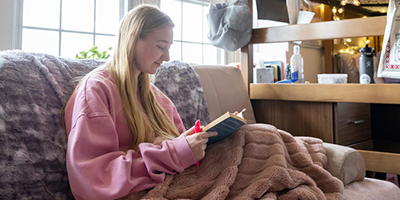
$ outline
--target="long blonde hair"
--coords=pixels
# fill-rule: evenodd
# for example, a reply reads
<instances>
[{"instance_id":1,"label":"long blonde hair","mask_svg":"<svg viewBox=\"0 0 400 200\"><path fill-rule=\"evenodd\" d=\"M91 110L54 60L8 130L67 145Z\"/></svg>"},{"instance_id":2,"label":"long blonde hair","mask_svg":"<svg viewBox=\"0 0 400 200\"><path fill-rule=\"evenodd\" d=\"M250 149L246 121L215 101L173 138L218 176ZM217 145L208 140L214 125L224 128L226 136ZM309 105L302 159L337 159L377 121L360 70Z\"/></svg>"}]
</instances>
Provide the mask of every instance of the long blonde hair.
<instances>
[{"instance_id":1,"label":"long blonde hair","mask_svg":"<svg viewBox=\"0 0 400 200\"><path fill-rule=\"evenodd\" d=\"M141 5L129 11L124 17L120 23L118 34L118 41L111 60L105 65L106 69L110 72L114 79L120 95L125 116L127 123L134 137L132 149L137 150L140 143L145 142L151 142L157 135L168 139L172 139L180 135L176 127L164 110L156 100L154 94L151 89L149 74L141 72L138 77L133 74L137 64L134 59L136 45L138 40L144 38L154 30L168 26L174 26L172 20L164 13L155 7L147 5Z\"/></svg>"}]
</instances>

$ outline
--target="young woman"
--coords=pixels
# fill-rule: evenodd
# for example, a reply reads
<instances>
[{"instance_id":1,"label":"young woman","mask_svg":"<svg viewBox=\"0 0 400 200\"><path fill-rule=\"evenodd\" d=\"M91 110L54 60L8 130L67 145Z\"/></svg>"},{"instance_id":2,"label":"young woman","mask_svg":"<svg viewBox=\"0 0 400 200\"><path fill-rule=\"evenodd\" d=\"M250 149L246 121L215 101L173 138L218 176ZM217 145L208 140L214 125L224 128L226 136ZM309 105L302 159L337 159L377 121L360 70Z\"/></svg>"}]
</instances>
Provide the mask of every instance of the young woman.
<instances>
[{"instance_id":1,"label":"young woman","mask_svg":"<svg viewBox=\"0 0 400 200\"><path fill-rule=\"evenodd\" d=\"M149 6L140 6L128 12L120 24L118 35L118 41L113 57L109 62L93 71L84 77L65 106L65 125L68 136L67 163L67 168L71 189L76 199L114 199L122 197L130 193L147 189L155 186L163 181L166 173L173 174L182 171L204 157L206 145L209 137L216 136L217 132L203 132L195 134L193 128L186 131L175 107L170 100L149 82L149 74L154 74L162 62L169 60L169 49L173 41L173 24L170 18L155 7ZM159 144L152 144L156 140L160 140Z\"/></svg>"}]
</instances>

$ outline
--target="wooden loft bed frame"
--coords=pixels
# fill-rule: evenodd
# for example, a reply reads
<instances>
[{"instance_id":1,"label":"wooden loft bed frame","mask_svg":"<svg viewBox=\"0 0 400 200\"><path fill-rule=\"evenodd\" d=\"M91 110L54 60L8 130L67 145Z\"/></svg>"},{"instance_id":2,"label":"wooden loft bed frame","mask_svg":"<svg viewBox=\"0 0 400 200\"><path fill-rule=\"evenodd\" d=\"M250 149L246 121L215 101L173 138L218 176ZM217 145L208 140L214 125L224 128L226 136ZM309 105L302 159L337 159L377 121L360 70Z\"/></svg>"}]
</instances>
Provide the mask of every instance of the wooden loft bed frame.
<instances>
[{"instance_id":1,"label":"wooden loft bed frame","mask_svg":"<svg viewBox=\"0 0 400 200\"><path fill-rule=\"evenodd\" d=\"M332 21L313 23L308 24L290 25L266 28L261 28L253 29L251 41L247 45L241 48L241 65L242 72L246 85L247 89L249 89L249 84L253 82L252 67L254 63L253 58L253 44L286 42L314 40L326 40L351 37L363 37L384 35L384 32L386 24L386 16L381 16L377 17L363 18L338 21ZM252 0L248 0L248 5L251 11L252 9Z\"/></svg>"},{"instance_id":2,"label":"wooden loft bed frame","mask_svg":"<svg viewBox=\"0 0 400 200\"><path fill-rule=\"evenodd\" d=\"M322 22L297 25L289 25L277 27L253 29L252 37L249 43L241 49L241 69L244 80L251 99L268 99L267 95L263 95L268 87L275 87L270 84L270 86L265 85L259 88L259 85L253 84L253 44L297 41L316 40L327 40L339 38L375 36L384 35L384 32L386 24L386 16L381 16L379 17L375 17L336 21ZM400 154L363 150L358 150L361 154L363 156L367 171L387 173L400 174ZM400 86L391 87L384 84L380 84L383 90L389 90L388 94L396 92L399 93ZM248 0L248 5L251 11L253 6L252 0ZM379 96L371 100L382 103L388 103L379 100ZM394 102L390 102L390 104L400 104L400 99L398 99ZM356 102L359 100L355 100L352 102Z\"/></svg>"}]
</instances>

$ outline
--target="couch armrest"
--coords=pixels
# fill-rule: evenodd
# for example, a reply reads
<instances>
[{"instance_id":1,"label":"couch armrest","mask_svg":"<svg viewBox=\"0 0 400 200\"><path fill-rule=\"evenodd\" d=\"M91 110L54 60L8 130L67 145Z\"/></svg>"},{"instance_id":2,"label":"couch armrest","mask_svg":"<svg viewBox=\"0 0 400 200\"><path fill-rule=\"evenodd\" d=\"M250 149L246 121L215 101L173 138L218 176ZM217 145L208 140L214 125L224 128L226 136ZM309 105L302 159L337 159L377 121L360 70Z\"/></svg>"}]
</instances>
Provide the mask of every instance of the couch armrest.
<instances>
[{"instance_id":1,"label":"couch armrest","mask_svg":"<svg viewBox=\"0 0 400 200\"><path fill-rule=\"evenodd\" d=\"M366 170L365 164L363 158L359 152L355 149L339 145L328 143L324 143L324 148L325 146L326 153L328 160L328 170L331 174L339 179L346 185L353 182L357 181L361 181L364 179Z\"/></svg>"}]
</instances>

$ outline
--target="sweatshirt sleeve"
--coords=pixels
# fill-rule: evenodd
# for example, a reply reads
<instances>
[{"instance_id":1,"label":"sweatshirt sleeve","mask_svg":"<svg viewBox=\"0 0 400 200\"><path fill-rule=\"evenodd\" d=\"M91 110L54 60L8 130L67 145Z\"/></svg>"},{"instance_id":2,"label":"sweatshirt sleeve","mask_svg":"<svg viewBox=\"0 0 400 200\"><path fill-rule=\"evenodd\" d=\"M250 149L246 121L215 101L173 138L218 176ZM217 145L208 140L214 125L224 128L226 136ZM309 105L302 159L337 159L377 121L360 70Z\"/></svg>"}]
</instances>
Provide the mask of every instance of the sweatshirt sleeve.
<instances>
[{"instance_id":1,"label":"sweatshirt sleeve","mask_svg":"<svg viewBox=\"0 0 400 200\"><path fill-rule=\"evenodd\" d=\"M120 150L119 145L120 135L117 133L115 123L109 111L110 94L107 94L107 89L99 87L95 88L86 89L76 96L74 111L85 110L90 109L94 111L86 112L78 112L79 114L75 116L74 122L68 137L67 162L67 168L71 189L76 199L115 199L125 196L130 193L154 187L163 181L166 173L172 174L183 171L186 168L196 162L188 143L183 135L172 140L163 141L161 145L154 145L150 143L143 143L139 145L138 151L130 150L126 152ZM86 103L79 101L86 101Z\"/></svg>"}]
</instances>

